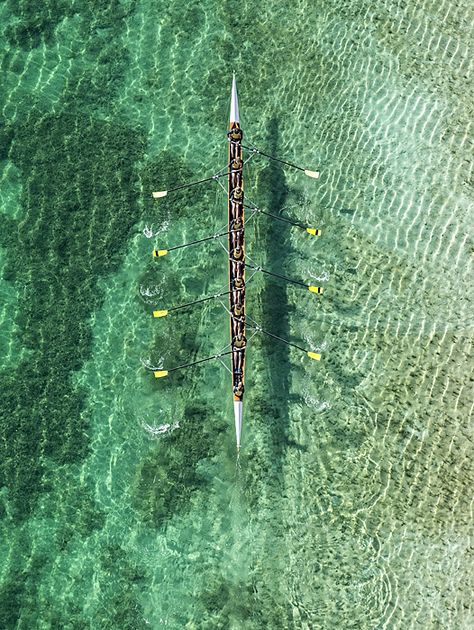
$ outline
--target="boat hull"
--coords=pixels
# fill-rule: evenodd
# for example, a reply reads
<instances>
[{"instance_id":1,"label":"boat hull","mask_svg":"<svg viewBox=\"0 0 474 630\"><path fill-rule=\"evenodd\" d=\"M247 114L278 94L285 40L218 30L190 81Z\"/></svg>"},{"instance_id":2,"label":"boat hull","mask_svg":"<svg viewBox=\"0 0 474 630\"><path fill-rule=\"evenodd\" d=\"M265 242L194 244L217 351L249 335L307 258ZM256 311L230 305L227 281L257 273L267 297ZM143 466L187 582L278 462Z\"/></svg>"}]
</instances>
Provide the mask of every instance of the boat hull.
<instances>
[{"instance_id":1,"label":"boat hull","mask_svg":"<svg viewBox=\"0 0 474 630\"><path fill-rule=\"evenodd\" d=\"M244 194L242 144L242 131L238 122L232 121L228 134L229 142L228 210L229 290L230 331L232 348L232 382L237 445L240 446L240 434L242 426L242 404L244 392L245 350L246 341L245 332L245 271Z\"/></svg>"}]
</instances>

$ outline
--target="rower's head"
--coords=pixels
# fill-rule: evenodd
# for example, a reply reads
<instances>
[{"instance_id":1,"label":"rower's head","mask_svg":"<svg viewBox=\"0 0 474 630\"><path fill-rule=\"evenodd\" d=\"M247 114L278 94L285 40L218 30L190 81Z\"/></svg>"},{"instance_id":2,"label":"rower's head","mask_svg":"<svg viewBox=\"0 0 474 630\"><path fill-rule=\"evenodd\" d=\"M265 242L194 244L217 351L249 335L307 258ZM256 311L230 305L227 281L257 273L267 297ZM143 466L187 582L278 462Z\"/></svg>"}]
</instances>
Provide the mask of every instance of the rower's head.
<instances>
[{"instance_id":1,"label":"rower's head","mask_svg":"<svg viewBox=\"0 0 474 630\"><path fill-rule=\"evenodd\" d=\"M238 218L234 220L232 226L234 231L235 230L241 230L243 226L242 221L240 218Z\"/></svg>"},{"instance_id":2,"label":"rower's head","mask_svg":"<svg viewBox=\"0 0 474 630\"><path fill-rule=\"evenodd\" d=\"M243 164L241 159L237 157L231 162L231 168L234 170L239 170L242 168Z\"/></svg>"},{"instance_id":3,"label":"rower's head","mask_svg":"<svg viewBox=\"0 0 474 630\"><path fill-rule=\"evenodd\" d=\"M243 136L242 130L238 127L234 128L227 133L229 140L234 142L242 140Z\"/></svg>"},{"instance_id":4,"label":"rower's head","mask_svg":"<svg viewBox=\"0 0 474 630\"><path fill-rule=\"evenodd\" d=\"M246 344L246 338L243 334L238 334L234 339L234 340L233 344L235 348L240 349L241 349L245 348Z\"/></svg>"},{"instance_id":5,"label":"rower's head","mask_svg":"<svg viewBox=\"0 0 474 630\"><path fill-rule=\"evenodd\" d=\"M234 279L233 284L234 288L239 289L243 289L245 285L243 278L242 278L239 277Z\"/></svg>"},{"instance_id":6,"label":"rower's head","mask_svg":"<svg viewBox=\"0 0 474 630\"><path fill-rule=\"evenodd\" d=\"M243 315L244 311L242 304L238 303L236 305L235 303L233 310L234 316L239 317Z\"/></svg>"},{"instance_id":7,"label":"rower's head","mask_svg":"<svg viewBox=\"0 0 474 630\"><path fill-rule=\"evenodd\" d=\"M242 199L243 195L243 191L241 187L239 186L237 186L233 189L232 194L232 195L235 200L239 200Z\"/></svg>"},{"instance_id":8,"label":"rower's head","mask_svg":"<svg viewBox=\"0 0 474 630\"><path fill-rule=\"evenodd\" d=\"M239 246L238 246L234 248L233 253L233 258L237 260L239 260L242 258L243 254L243 249Z\"/></svg>"},{"instance_id":9,"label":"rower's head","mask_svg":"<svg viewBox=\"0 0 474 630\"><path fill-rule=\"evenodd\" d=\"M242 381L239 381L233 388L233 392L235 397L239 398L243 398L242 397L244 393L244 385Z\"/></svg>"}]
</instances>

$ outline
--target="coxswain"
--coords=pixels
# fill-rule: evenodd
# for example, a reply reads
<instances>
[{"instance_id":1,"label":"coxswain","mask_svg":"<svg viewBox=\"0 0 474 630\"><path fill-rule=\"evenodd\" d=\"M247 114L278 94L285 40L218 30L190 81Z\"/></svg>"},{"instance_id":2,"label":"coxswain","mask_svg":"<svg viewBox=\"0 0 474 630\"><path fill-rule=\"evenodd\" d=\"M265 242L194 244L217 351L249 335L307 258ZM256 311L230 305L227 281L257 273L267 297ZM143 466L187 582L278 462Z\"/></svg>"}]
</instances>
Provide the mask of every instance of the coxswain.
<instances>
[{"instance_id":1,"label":"coxswain","mask_svg":"<svg viewBox=\"0 0 474 630\"><path fill-rule=\"evenodd\" d=\"M228 132L228 136L230 140L236 141L242 139L242 130L239 128L235 128Z\"/></svg>"},{"instance_id":2,"label":"coxswain","mask_svg":"<svg viewBox=\"0 0 474 630\"><path fill-rule=\"evenodd\" d=\"M238 384L233 387L233 392L235 397L238 398L242 398L242 397L244 393L244 385L242 381L241 380Z\"/></svg>"}]
</instances>

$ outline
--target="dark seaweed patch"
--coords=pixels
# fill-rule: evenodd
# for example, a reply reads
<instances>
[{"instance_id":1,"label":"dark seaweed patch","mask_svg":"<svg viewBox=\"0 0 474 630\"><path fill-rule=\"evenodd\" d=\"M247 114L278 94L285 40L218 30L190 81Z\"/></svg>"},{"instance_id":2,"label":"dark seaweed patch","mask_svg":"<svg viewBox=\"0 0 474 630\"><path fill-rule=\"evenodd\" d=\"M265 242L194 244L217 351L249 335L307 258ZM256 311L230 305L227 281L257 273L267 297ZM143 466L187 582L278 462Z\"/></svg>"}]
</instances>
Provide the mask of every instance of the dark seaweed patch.
<instances>
[{"instance_id":1,"label":"dark seaweed patch","mask_svg":"<svg viewBox=\"0 0 474 630\"><path fill-rule=\"evenodd\" d=\"M6 27L6 36L10 46L29 50L36 47L43 43L48 45L52 43L57 25L65 18L80 14L83 19L83 31L85 40L90 37L91 30L109 29L119 32L123 27L123 20L135 10L136 1L132 0L127 3L116 0L82 0L77 1L63 0L42 0L42 2L31 2L27 0L10 0L8 4L11 12L15 19Z\"/></svg>"},{"instance_id":2,"label":"dark seaweed patch","mask_svg":"<svg viewBox=\"0 0 474 630\"><path fill-rule=\"evenodd\" d=\"M259 587L255 581L232 583L219 576L205 585L197 601L203 609L203 628L218 628L223 630L233 626L245 628L260 629L284 627L280 608L274 598L274 594L261 585Z\"/></svg>"},{"instance_id":3,"label":"dark seaweed patch","mask_svg":"<svg viewBox=\"0 0 474 630\"><path fill-rule=\"evenodd\" d=\"M73 70L71 78L67 86L67 94L70 106L74 108L80 107L93 108L100 107L107 108L123 84L124 76L130 64L130 54L128 48L114 41L108 42L97 40L97 51L93 53L89 51L90 55L95 54L96 64L89 69L78 67Z\"/></svg>"},{"instance_id":4,"label":"dark seaweed patch","mask_svg":"<svg viewBox=\"0 0 474 630\"><path fill-rule=\"evenodd\" d=\"M255 594L251 585L239 584L232 584L221 578L213 583L207 584L199 597L200 601L206 610L210 613L219 613L218 627L224 628L228 628L232 626L232 620L237 618L242 623L249 620L253 617L257 616L255 612Z\"/></svg>"},{"instance_id":5,"label":"dark seaweed patch","mask_svg":"<svg viewBox=\"0 0 474 630\"><path fill-rule=\"evenodd\" d=\"M113 630L118 627L127 630L138 630L146 627L141 606L138 601L136 590L146 578L144 571L135 563L130 561L126 551L116 544L111 544L103 549L98 558L101 568L105 575L113 576L113 580L104 583L101 600L105 603L103 607L99 607L93 619L93 626Z\"/></svg>"},{"instance_id":6,"label":"dark seaweed patch","mask_svg":"<svg viewBox=\"0 0 474 630\"><path fill-rule=\"evenodd\" d=\"M15 628L20 614L24 592L24 585L21 574L14 574L8 581L4 581L0 587L0 627L6 629Z\"/></svg>"},{"instance_id":7,"label":"dark seaweed patch","mask_svg":"<svg viewBox=\"0 0 474 630\"><path fill-rule=\"evenodd\" d=\"M135 166L144 153L144 142L141 133L122 126L93 120L88 117L65 114L30 120L16 130L11 149L11 157L24 175L23 205L25 221L8 232L6 278L15 282L22 297L17 322L21 344L32 353L12 371L1 373L0 406L3 414L0 453L0 484L9 486L17 518L28 516L42 487L43 457L48 456L60 463L79 461L87 454L86 420L82 414L84 407L84 393L72 383L71 376L90 354L92 340L89 318L102 301L96 282L100 277L117 269L123 256L133 226L139 217L134 186L137 177Z\"/></svg>"},{"instance_id":8,"label":"dark seaweed patch","mask_svg":"<svg viewBox=\"0 0 474 630\"><path fill-rule=\"evenodd\" d=\"M144 521L153 526L160 527L177 512L186 509L194 493L207 485L207 481L197 469L197 465L201 460L214 456L222 447L221 434L227 430L226 423L217 424L215 418L208 412L205 402L198 402L186 408L183 421L179 431L174 432L148 455L138 470L133 499L136 507L142 515Z\"/></svg>"},{"instance_id":9,"label":"dark seaweed patch","mask_svg":"<svg viewBox=\"0 0 474 630\"><path fill-rule=\"evenodd\" d=\"M7 158L10 147L13 137L13 131L12 127L8 125L3 122L0 122L0 160L3 160Z\"/></svg>"}]
</instances>

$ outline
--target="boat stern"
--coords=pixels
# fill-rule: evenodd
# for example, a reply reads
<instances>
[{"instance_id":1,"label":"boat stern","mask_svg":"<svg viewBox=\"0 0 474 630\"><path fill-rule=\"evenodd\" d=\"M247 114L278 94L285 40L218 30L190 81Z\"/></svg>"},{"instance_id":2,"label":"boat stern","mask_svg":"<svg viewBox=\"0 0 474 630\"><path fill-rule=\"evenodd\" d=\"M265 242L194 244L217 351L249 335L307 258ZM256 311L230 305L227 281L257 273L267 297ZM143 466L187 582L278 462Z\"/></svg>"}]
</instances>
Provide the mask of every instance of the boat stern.
<instances>
[{"instance_id":1,"label":"boat stern","mask_svg":"<svg viewBox=\"0 0 474 630\"><path fill-rule=\"evenodd\" d=\"M241 436L243 416L243 401L238 399L234 399L234 415L235 423L236 441L237 449L240 449L241 441Z\"/></svg>"}]
</instances>

